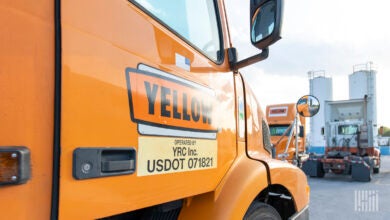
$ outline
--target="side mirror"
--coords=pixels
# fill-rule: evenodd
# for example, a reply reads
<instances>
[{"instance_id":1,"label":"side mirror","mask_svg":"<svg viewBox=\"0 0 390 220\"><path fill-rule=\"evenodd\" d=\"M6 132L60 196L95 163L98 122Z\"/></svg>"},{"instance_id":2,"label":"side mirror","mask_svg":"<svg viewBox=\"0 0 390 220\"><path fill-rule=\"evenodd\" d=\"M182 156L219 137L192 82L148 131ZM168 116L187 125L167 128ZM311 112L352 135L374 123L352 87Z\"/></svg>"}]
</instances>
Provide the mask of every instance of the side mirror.
<instances>
[{"instance_id":1,"label":"side mirror","mask_svg":"<svg viewBox=\"0 0 390 220\"><path fill-rule=\"evenodd\" d=\"M312 117L318 113L320 108L320 104L318 99L314 96L310 95L306 95L302 97L301 97L296 104L296 109L299 114L304 117Z\"/></svg>"},{"instance_id":2,"label":"side mirror","mask_svg":"<svg viewBox=\"0 0 390 220\"><path fill-rule=\"evenodd\" d=\"M251 21L250 25L251 33L251 41L253 45L260 49L264 49L281 39L282 14L282 10L283 0L251 0L250 5L250 15Z\"/></svg>"},{"instance_id":3,"label":"side mirror","mask_svg":"<svg viewBox=\"0 0 390 220\"><path fill-rule=\"evenodd\" d=\"M299 128L299 137L303 138L304 136L304 126L300 125Z\"/></svg>"},{"instance_id":4,"label":"side mirror","mask_svg":"<svg viewBox=\"0 0 390 220\"><path fill-rule=\"evenodd\" d=\"M229 48L228 51L229 62L231 70L237 70L263 60L267 59L269 52L268 47L280 39L281 39L280 32L281 34L282 18L282 10L283 0L250 0L250 36L252 44L257 48L261 49L261 53L252 56L237 62L237 54L235 48Z\"/></svg>"}]
</instances>

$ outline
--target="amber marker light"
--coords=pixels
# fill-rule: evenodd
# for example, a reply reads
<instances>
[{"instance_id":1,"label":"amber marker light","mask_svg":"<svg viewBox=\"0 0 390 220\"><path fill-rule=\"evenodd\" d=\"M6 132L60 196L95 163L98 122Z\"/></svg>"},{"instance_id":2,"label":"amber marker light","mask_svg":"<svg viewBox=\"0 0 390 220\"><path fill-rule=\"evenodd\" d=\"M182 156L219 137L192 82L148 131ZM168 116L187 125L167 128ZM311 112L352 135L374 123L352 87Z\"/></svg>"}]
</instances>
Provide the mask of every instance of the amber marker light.
<instances>
[{"instance_id":1,"label":"amber marker light","mask_svg":"<svg viewBox=\"0 0 390 220\"><path fill-rule=\"evenodd\" d=\"M24 147L0 147L0 185L21 184L27 182L28 179L30 179L30 152L28 148Z\"/></svg>"}]
</instances>

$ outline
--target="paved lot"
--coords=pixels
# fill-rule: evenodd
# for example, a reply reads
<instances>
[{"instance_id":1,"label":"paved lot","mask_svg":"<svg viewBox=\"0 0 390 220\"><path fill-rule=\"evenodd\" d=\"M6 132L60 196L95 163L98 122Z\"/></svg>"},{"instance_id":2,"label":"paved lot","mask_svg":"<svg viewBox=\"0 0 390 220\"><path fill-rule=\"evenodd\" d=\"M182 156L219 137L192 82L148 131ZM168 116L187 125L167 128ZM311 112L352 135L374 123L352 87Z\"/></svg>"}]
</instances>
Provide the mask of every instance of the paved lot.
<instances>
[{"instance_id":1,"label":"paved lot","mask_svg":"<svg viewBox=\"0 0 390 220\"><path fill-rule=\"evenodd\" d=\"M378 220L390 220L390 156L382 156L382 166L379 174L375 174L369 183L353 181L350 176L337 175L333 174L326 174L324 178L312 178L308 177L309 184L311 188L310 207L310 220L334 220L343 219L363 220L367 219Z\"/></svg>"}]
</instances>

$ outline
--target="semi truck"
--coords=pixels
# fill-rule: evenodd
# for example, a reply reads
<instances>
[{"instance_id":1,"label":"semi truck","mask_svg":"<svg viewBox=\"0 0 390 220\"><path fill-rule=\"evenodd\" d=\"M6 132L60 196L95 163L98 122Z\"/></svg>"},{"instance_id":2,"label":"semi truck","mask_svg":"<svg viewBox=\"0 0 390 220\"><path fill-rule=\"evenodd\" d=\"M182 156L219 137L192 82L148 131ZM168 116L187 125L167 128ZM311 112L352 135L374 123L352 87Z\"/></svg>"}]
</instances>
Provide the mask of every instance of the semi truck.
<instances>
[{"instance_id":1,"label":"semi truck","mask_svg":"<svg viewBox=\"0 0 390 220\"><path fill-rule=\"evenodd\" d=\"M307 156L305 152L306 150L306 134L305 136L306 119L301 115L297 114L297 108L296 103L288 103L284 104L267 105L266 109L266 116L270 131L271 137L271 142L273 145L275 152L275 158L287 161L296 165L300 165L301 160L305 159Z\"/></svg>"},{"instance_id":2,"label":"semi truck","mask_svg":"<svg viewBox=\"0 0 390 220\"><path fill-rule=\"evenodd\" d=\"M250 6L251 43L262 51L244 60L237 60L237 51L231 43L224 0L209 1L89 0L44 0L28 1L0 1L0 4L0 181L0 219L230 219L308 219L309 188L305 174L294 166L272 159L268 125L256 97L239 69L267 58L270 45L280 39L280 34L283 2L279 0L254 0L241 2Z\"/></svg>"},{"instance_id":3,"label":"semi truck","mask_svg":"<svg viewBox=\"0 0 390 220\"><path fill-rule=\"evenodd\" d=\"M351 175L353 180L362 181L370 181L372 177L371 173L379 173L380 165L380 152L376 146L377 143L375 134L376 126L373 122L373 118L372 98L366 95L364 98L336 101L325 101L325 126L322 130L326 141L325 154L321 156L315 155L310 155L309 159L303 164L303 169L306 174L315 177L322 177L327 173Z\"/></svg>"}]
</instances>

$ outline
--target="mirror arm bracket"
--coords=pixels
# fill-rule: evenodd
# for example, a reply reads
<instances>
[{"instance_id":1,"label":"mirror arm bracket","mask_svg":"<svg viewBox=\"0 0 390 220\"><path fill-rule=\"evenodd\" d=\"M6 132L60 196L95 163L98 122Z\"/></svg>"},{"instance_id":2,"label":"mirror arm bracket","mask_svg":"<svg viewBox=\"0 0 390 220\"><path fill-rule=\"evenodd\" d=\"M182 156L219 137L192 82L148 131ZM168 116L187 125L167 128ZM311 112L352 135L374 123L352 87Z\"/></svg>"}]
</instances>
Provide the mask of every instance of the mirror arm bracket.
<instances>
[{"instance_id":1,"label":"mirror arm bracket","mask_svg":"<svg viewBox=\"0 0 390 220\"><path fill-rule=\"evenodd\" d=\"M262 49L262 52L253 56L247 58L237 62L231 63L231 70L236 71L239 69L250 65L261 61L267 59L269 54L269 50L267 46L266 48Z\"/></svg>"}]
</instances>

